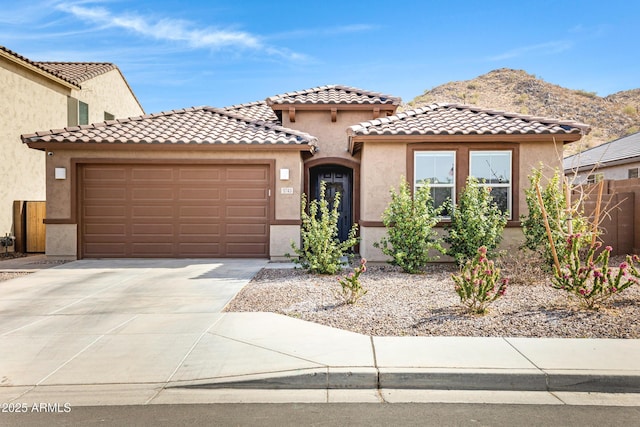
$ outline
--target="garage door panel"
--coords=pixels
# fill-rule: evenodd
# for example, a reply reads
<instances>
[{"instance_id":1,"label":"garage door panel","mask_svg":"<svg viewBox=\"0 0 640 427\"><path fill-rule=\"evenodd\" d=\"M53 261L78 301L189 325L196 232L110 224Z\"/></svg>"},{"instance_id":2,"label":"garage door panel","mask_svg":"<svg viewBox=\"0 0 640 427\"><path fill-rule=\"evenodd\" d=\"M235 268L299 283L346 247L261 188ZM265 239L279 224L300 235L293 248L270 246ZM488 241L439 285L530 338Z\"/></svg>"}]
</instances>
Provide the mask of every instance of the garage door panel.
<instances>
[{"instance_id":1,"label":"garage door panel","mask_svg":"<svg viewBox=\"0 0 640 427\"><path fill-rule=\"evenodd\" d=\"M124 206L112 205L93 205L91 206L85 206L83 211L85 216L92 217L115 217L124 218L126 214L126 209Z\"/></svg>"},{"instance_id":2,"label":"garage door panel","mask_svg":"<svg viewBox=\"0 0 640 427\"><path fill-rule=\"evenodd\" d=\"M133 167L131 171L131 180L134 182L141 181L145 184L152 182L163 182L172 183L174 179L173 175L175 172L173 168L169 167Z\"/></svg>"},{"instance_id":3,"label":"garage door panel","mask_svg":"<svg viewBox=\"0 0 640 427\"><path fill-rule=\"evenodd\" d=\"M173 224L159 224L156 223L152 224L136 224L132 225L131 232L133 236L145 235L168 236L173 237L174 233L174 229Z\"/></svg>"},{"instance_id":4,"label":"garage door panel","mask_svg":"<svg viewBox=\"0 0 640 427\"><path fill-rule=\"evenodd\" d=\"M82 226L81 247L82 257L268 257L268 236L269 200L267 196L269 184L269 167L265 165L87 165L81 168L82 183L80 207ZM105 183L103 177L107 177L111 180Z\"/></svg>"},{"instance_id":5,"label":"garage door panel","mask_svg":"<svg viewBox=\"0 0 640 427\"><path fill-rule=\"evenodd\" d=\"M268 173L266 168L244 167L243 166L228 169L227 176L227 181L268 181Z\"/></svg>"},{"instance_id":6,"label":"garage door panel","mask_svg":"<svg viewBox=\"0 0 640 427\"><path fill-rule=\"evenodd\" d=\"M259 256L267 251L267 247L266 244L254 244L232 243L227 243L227 252L229 256L234 257L254 257Z\"/></svg>"},{"instance_id":7,"label":"garage door panel","mask_svg":"<svg viewBox=\"0 0 640 427\"><path fill-rule=\"evenodd\" d=\"M185 181L191 181L191 184L203 183L206 184L213 182L220 181L221 179L221 170L218 168L201 168L197 169L189 168L179 168L178 174L180 180Z\"/></svg>"},{"instance_id":8,"label":"garage door panel","mask_svg":"<svg viewBox=\"0 0 640 427\"><path fill-rule=\"evenodd\" d=\"M179 214L181 218L190 217L204 217L219 218L220 214L220 207L216 206L179 206Z\"/></svg>"},{"instance_id":9,"label":"garage door panel","mask_svg":"<svg viewBox=\"0 0 640 427\"><path fill-rule=\"evenodd\" d=\"M173 188L167 187L146 187L144 188L137 188L133 189L132 194L132 199L135 200L146 201L150 200L167 202L173 204L174 196Z\"/></svg>"},{"instance_id":10,"label":"garage door panel","mask_svg":"<svg viewBox=\"0 0 640 427\"><path fill-rule=\"evenodd\" d=\"M220 236L220 224L207 224L197 223L195 224L181 224L179 230L181 235L197 235Z\"/></svg>"},{"instance_id":11,"label":"garage door panel","mask_svg":"<svg viewBox=\"0 0 640 427\"><path fill-rule=\"evenodd\" d=\"M125 188L119 188L105 187L95 186L90 188L85 188L83 194L83 198L85 202L89 203L93 201L99 201L105 203L108 201L118 201L122 202L126 201L127 196Z\"/></svg>"},{"instance_id":12,"label":"garage door panel","mask_svg":"<svg viewBox=\"0 0 640 427\"><path fill-rule=\"evenodd\" d=\"M267 206L228 206L226 209L226 216L229 222L235 219L244 218L252 218L267 219Z\"/></svg>"},{"instance_id":13,"label":"garage door panel","mask_svg":"<svg viewBox=\"0 0 640 427\"><path fill-rule=\"evenodd\" d=\"M138 218L173 218L173 206L143 205L135 205L131 207L131 213L133 217Z\"/></svg>"},{"instance_id":14,"label":"garage door panel","mask_svg":"<svg viewBox=\"0 0 640 427\"><path fill-rule=\"evenodd\" d=\"M181 188L179 192L179 196L180 200L188 201L191 200L208 200L212 203L219 202L220 200L220 190L216 188Z\"/></svg>"},{"instance_id":15,"label":"garage door panel","mask_svg":"<svg viewBox=\"0 0 640 427\"><path fill-rule=\"evenodd\" d=\"M96 236L101 236L99 235L108 236L124 236L126 233L126 226L122 224L103 223L103 224L95 223L97 224L89 224L84 226L84 232Z\"/></svg>"},{"instance_id":16,"label":"garage door panel","mask_svg":"<svg viewBox=\"0 0 640 427\"><path fill-rule=\"evenodd\" d=\"M83 179L88 180L96 180L104 182L107 181L115 181L122 182L126 181L127 176L125 168L109 167L94 167L90 168L84 168L83 173Z\"/></svg>"}]
</instances>

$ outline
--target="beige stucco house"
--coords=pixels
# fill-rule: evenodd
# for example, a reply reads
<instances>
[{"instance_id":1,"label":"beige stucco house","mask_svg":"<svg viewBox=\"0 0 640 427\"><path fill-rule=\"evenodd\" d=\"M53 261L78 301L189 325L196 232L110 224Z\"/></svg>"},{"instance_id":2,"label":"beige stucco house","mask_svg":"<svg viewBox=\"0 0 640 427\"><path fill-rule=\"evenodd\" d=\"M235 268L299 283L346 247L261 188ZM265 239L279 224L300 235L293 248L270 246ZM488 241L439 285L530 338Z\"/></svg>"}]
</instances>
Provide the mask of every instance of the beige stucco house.
<instances>
[{"instance_id":1,"label":"beige stucco house","mask_svg":"<svg viewBox=\"0 0 640 427\"><path fill-rule=\"evenodd\" d=\"M120 71L114 64L100 63L38 62L32 61L4 47L0 46L0 138L0 157L3 163L0 173L0 235L16 232L13 222L13 201L45 201L45 152L30 149L21 143L20 135L38 129L62 129L66 127L143 114L143 109Z\"/></svg>"},{"instance_id":2,"label":"beige stucco house","mask_svg":"<svg viewBox=\"0 0 640 427\"><path fill-rule=\"evenodd\" d=\"M33 149L56 153L47 157L47 255L83 258L110 257L258 257L282 259L292 241L300 241L300 197L303 192L315 199L320 181L328 182L328 191L342 193L341 233L346 233L352 223L359 223L361 238L359 253L371 260L385 260L372 244L386 233L380 218L390 199L389 188L398 186L403 175L417 187L429 179L436 202L456 197L469 173L488 180L501 207L511 213L507 241L521 238L518 216L526 210L522 187L528 174L540 162L560 166L557 154L563 144L579 140L589 127L575 122L538 118L459 105L434 105L397 114L400 98L345 86L330 85L274 96L263 101L220 108L200 107L33 134L23 135L23 142Z\"/></svg>"}]
</instances>

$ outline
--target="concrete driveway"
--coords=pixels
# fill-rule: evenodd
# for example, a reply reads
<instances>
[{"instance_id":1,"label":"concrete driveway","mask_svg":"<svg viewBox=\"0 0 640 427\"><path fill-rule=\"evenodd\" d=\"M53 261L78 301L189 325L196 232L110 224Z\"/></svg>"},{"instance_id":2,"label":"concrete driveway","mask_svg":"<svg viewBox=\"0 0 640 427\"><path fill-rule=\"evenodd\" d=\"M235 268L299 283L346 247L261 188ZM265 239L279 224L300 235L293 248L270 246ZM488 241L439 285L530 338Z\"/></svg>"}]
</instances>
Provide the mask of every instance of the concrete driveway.
<instances>
[{"instance_id":1,"label":"concrete driveway","mask_svg":"<svg viewBox=\"0 0 640 427\"><path fill-rule=\"evenodd\" d=\"M165 383L171 380L195 346L202 340L204 334L224 316L220 312L244 285L266 264L267 260L82 260L43 270L27 276L0 283L0 386L11 387L50 385L139 383Z\"/></svg>"}]
</instances>

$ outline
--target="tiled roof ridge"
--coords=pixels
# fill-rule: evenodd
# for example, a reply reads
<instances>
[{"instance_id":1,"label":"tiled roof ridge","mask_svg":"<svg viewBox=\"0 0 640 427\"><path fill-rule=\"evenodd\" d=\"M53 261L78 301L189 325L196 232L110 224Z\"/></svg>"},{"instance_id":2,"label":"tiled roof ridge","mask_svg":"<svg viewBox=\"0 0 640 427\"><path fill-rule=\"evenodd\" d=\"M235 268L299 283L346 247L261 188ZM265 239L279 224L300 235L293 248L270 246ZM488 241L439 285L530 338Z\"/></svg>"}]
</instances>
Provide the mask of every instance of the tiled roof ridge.
<instances>
[{"instance_id":1,"label":"tiled roof ridge","mask_svg":"<svg viewBox=\"0 0 640 427\"><path fill-rule=\"evenodd\" d=\"M262 100L257 100L259 101L246 102L248 103L235 104L223 107L224 110L229 110L243 108L259 105L266 105L266 101Z\"/></svg>"},{"instance_id":2,"label":"tiled roof ridge","mask_svg":"<svg viewBox=\"0 0 640 427\"><path fill-rule=\"evenodd\" d=\"M227 111L221 108L206 106L199 106L161 112L99 122L86 125L74 126L38 132L34 134L28 134L22 135L22 139L25 140L36 137L42 137L83 130L104 128L110 125L117 124L123 124L135 121L139 121L198 111L204 111L225 116L237 120L242 121L248 124L282 133L286 136L291 135L306 141L312 145L316 145L317 141L317 137L304 132L284 127L273 122L260 120L252 120L240 114Z\"/></svg>"},{"instance_id":3,"label":"tiled roof ridge","mask_svg":"<svg viewBox=\"0 0 640 427\"><path fill-rule=\"evenodd\" d=\"M79 87L79 84L70 79L43 66L39 62L33 61L9 49L4 46L0 45L0 50L5 52L10 55L39 69L74 86Z\"/></svg>"},{"instance_id":4,"label":"tiled roof ridge","mask_svg":"<svg viewBox=\"0 0 640 427\"><path fill-rule=\"evenodd\" d=\"M348 92L354 92L360 95L374 97L385 98L392 101L392 103L400 104L401 98L379 92L370 91L359 88L343 85L330 84L297 91L288 92L281 94L271 96L266 99L266 102L270 105L277 103L287 97L292 97L317 93L327 90L334 89L342 90Z\"/></svg>"},{"instance_id":5,"label":"tiled roof ridge","mask_svg":"<svg viewBox=\"0 0 640 427\"><path fill-rule=\"evenodd\" d=\"M85 61L77 62L55 61L35 61L33 62L49 70L53 74L59 77L65 76L65 78L77 84L106 73L107 72L118 68L114 63L106 62L91 62ZM70 77L63 71L48 67L51 65L59 65L92 66L92 69L85 72L74 78Z\"/></svg>"},{"instance_id":6,"label":"tiled roof ridge","mask_svg":"<svg viewBox=\"0 0 640 427\"><path fill-rule=\"evenodd\" d=\"M407 118L416 116L420 114L444 108L452 108L460 110L464 110L492 115L498 115L509 118L515 118L530 122L536 122L547 125L570 126L578 129L586 134L590 132L591 128L589 125L571 120L560 120L551 118L528 115L480 107L472 105L455 103L433 103L417 108L403 111L390 116L367 121L348 127L348 134L352 135L356 132L375 126L403 120Z\"/></svg>"},{"instance_id":7,"label":"tiled roof ridge","mask_svg":"<svg viewBox=\"0 0 640 427\"><path fill-rule=\"evenodd\" d=\"M208 107L203 107L204 110L227 116L227 117L243 121L249 124L262 127L279 132L285 133L285 135L292 135L306 139L309 142L317 142L317 137L302 131L297 130L285 127L275 122L262 120L253 120L239 113L228 111L224 108ZM262 101L255 101L258 103Z\"/></svg>"}]
</instances>

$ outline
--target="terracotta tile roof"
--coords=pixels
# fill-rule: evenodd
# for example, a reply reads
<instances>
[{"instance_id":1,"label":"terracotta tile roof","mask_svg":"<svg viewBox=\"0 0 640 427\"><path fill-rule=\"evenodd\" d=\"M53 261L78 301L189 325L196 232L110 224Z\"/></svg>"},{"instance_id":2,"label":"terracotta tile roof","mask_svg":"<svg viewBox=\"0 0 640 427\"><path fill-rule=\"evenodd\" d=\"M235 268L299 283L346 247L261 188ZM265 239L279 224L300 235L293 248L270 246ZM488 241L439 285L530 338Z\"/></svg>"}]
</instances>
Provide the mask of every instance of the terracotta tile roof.
<instances>
[{"instance_id":1,"label":"terracotta tile roof","mask_svg":"<svg viewBox=\"0 0 640 427\"><path fill-rule=\"evenodd\" d=\"M269 122L277 122L278 119L271 107L269 107L265 101L257 101L255 102L233 105L224 108L225 111L232 112L252 120L261 120Z\"/></svg>"},{"instance_id":2,"label":"terracotta tile roof","mask_svg":"<svg viewBox=\"0 0 640 427\"><path fill-rule=\"evenodd\" d=\"M270 97L266 99L267 105L288 104L377 104L399 105L401 101L400 98L376 92L372 92L352 87L337 85L327 85L300 91L290 92Z\"/></svg>"},{"instance_id":3,"label":"terracotta tile roof","mask_svg":"<svg viewBox=\"0 0 640 427\"><path fill-rule=\"evenodd\" d=\"M4 46L0 46L0 51L12 57L32 66L37 68L74 86L80 87L78 83L76 83L71 79L65 76L55 72L48 68L42 65L42 63L32 61L27 58L12 51Z\"/></svg>"},{"instance_id":4,"label":"terracotta tile roof","mask_svg":"<svg viewBox=\"0 0 640 427\"><path fill-rule=\"evenodd\" d=\"M590 127L582 123L510 113L465 105L453 104L434 104L417 109L402 112L394 115L365 122L352 126L348 130L348 134L352 136L361 135L497 135L501 134L514 135L537 134L585 134L590 131Z\"/></svg>"},{"instance_id":5,"label":"terracotta tile roof","mask_svg":"<svg viewBox=\"0 0 640 427\"><path fill-rule=\"evenodd\" d=\"M208 107L191 108L136 117L103 122L95 124L36 133L22 136L23 143L93 143L110 144L192 144L231 145L250 144L263 146L273 144L308 145L311 152L315 151L317 139L309 134L285 128L270 122L250 120L239 115L220 109Z\"/></svg>"},{"instance_id":6,"label":"terracotta tile roof","mask_svg":"<svg viewBox=\"0 0 640 427\"><path fill-rule=\"evenodd\" d=\"M85 81L112 70L117 69L116 65L109 63L83 62L33 62L53 74L77 85Z\"/></svg>"},{"instance_id":7,"label":"terracotta tile roof","mask_svg":"<svg viewBox=\"0 0 640 427\"><path fill-rule=\"evenodd\" d=\"M596 165L605 167L607 163L622 164L640 161L640 131L633 134L611 141L589 149L577 154L566 157L563 161L563 166L565 171L580 169L590 168Z\"/></svg>"}]
</instances>

